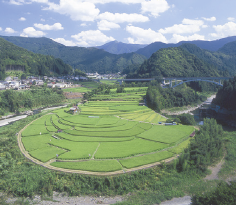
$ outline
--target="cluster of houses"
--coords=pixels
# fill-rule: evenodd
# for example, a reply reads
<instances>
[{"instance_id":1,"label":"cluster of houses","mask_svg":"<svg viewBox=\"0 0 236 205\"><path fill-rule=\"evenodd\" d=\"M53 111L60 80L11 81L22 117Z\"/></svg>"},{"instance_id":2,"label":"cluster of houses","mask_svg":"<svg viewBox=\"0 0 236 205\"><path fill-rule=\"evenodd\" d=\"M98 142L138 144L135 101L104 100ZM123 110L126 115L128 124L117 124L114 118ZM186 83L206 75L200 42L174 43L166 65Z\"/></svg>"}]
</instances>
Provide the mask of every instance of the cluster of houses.
<instances>
[{"instance_id":1,"label":"cluster of houses","mask_svg":"<svg viewBox=\"0 0 236 205\"><path fill-rule=\"evenodd\" d=\"M18 77L7 77L4 81L0 81L0 90L12 89L19 90L25 89L29 89L31 85L41 86L45 84L43 83L47 83L47 87L52 88L56 87L61 88L71 87L73 83L69 82L63 78L51 77L44 76L43 78L31 76L26 79L21 79L23 80L18 79Z\"/></svg>"},{"instance_id":2,"label":"cluster of houses","mask_svg":"<svg viewBox=\"0 0 236 205\"><path fill-rule=\"evenodd\" d=\"M0 81L0 90L11 89L19 90L24 89L29 89L31 85L42 86L45 82L49 88L55 88L53 87L63 88L72 87L71 80L80 81L85 81L91 79L97 80L104 79L115 79L121 77L119 72L116 74L105 74L101 75L96 72L94 73L86 73L87 77L79 76L74 76L54 77L47 77L49 76L38 77L30 76L26 78L28 79L22 79L22 80L17 77L7 77L4 81Z\"/></svg>"},{"instance_id":3,"label":"cluster of houses","mask_svg":"<svg viewBox=\"0 0 236 205\"><path fill-rule=\"evenodd\" d=\"M94 73L86 73L87 77L91 79L116 79L120 77L121 77L120 74L120 72L119 72L115 74L99 74L96 72Z\"/></svg>"}]
</instances>

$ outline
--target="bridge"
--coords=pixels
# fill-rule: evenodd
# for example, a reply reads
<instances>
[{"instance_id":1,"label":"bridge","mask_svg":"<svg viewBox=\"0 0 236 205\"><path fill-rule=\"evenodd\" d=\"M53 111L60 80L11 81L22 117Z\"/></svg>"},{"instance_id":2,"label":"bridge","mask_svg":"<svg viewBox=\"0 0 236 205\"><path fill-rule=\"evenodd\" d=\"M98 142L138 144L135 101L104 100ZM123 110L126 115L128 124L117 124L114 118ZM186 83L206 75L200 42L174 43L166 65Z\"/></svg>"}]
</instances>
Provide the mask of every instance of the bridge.
<instances>
[{"instance_id":1,"label":"bridge","mask_svg":"<svg viewBox=\"0 0 236 205\"><path fill-rule=\"evenodd\" d=\"M233 77L164 77L162 78L153 78L135 79L112 79L109 81L118 81L120 84L121 86L122 82L146 82L155 80L159 80L161 81L163 85L165 85L169 84L169 87L173 87L173 88L178 86L182 84L187 82L198 81L203 81L213 83L223 87L222 80L228 80ZM173 80L174 82L174 87L173 84ZM165 82L168 81L168 83Z\"/></svg>"},{"instance_id":2,"label":"bridge","mask_svg":"<svg viewBox=\"0 0 236 205\"><path fill-rule=\"evenodd\" d=\"M233 77L168 77L160 79L162 80L162 84L166 85L166 80L170 82L169 83L170 87L177 87L178 86L182 84L187 82L200 81L208 82L213 83L220 86L223 86L222 81L223 80L228 80ZM173 86L173 80L175 83L175 85Z\"/></svg>"}]
</instances>

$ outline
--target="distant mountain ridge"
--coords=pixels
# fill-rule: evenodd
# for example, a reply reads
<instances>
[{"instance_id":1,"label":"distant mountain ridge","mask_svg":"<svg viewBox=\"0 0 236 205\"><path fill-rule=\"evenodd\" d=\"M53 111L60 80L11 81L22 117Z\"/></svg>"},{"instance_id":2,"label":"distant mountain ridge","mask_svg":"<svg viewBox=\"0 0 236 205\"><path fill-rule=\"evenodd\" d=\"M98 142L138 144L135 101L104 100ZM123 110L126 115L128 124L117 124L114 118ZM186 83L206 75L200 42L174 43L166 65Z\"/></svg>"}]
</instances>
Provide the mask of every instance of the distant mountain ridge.
<instances>
[{"instance_id":1,"label":"distant mountain ridge","mask_svg":"<svg viewBox=\"0 0 236 205\"><path fill-rule=\"evenodd\" d=\"M105 44L101 46L97 46L96 48L102 49L108 52L113 54L117 54L130 53L135 52L141 48L143 48L147 46L146 44L128 44L116 41L112 41L110 42Z\"/></svg>"},{"instance_id":2,"label":"distant mountain ridge","mask_svg":"<svg viewBox=\"0 0 236 205\"><path fill-rule=\"evenodd\" d=\"M212 76L212 74L224 76L235 75L236 73L236 36L221 39L214 41L198 41L180 42L177 44L167 44L159 42L153 43L133 53L117 54L112 54L101 49L92 47L88 48L80 47L68 47L47 38L35 38L15 37L1 36L5 39L20 47L24 48L37 53L54 56L56 58L62 59L65 63L69 64L74 68L87 72L110 73L115 73L119 71L123 71L127 74L137 74L137 77L141 77L150 76L158 74L165 76L172 76L174 75L178 76L185 75L189 76L197 74L200 76ZM140 70L140 65L143 65L148 62L158 70L151 72L149 68L147 69ZM106 44L110 49L113 45L117 45L113 48L118 49L120 44L122 48L124 44L116 41ZM157 50L163 52L167 49L171 57L166 62L165 55L156 54ZM151 54L163 59L155 59L151 57L152 60L145 61ZM175 69L180 68L180 72L171 72L171 67L178 71ZM195 68L197 64L201 70L200 72ZM170 48L182 48L181 53L179 49L174 50ZM158 65L150 61L158 61ZM145 70L150 73L145 75L144 71ZM183 70L181 66L185 66L185 71ZM192 54L187 56L186 52ZM207 68L211 70L209 74ZM135 45L136 49L139 45ZM187 70L191 67L191 71ZM185 50L185 54L182 52ZM189 59L193 59L190 62ZM171 66L167 68L169 64ZM182 56L182 61L180 56Z\"/></svg>"},{"instance_id":3,"label":"distant mountain ridge","mask_svg":"<svg viewBox=\"0 0 236 205\"><path fill-rule=\"evenodd\" d=\"M132 53L122 54L118 55L109 53L103 50L97 48L71 47L65 46L50 39L44 37L40 38L21 37L7 36L0 36L6 40L18 46L34 52L46 55L51 55L57 58L61 59L66 63L70 65L74 68L79 69L86 72L97 72L102 74L105 73L115 73L123 70L126 66L134 64L142 64L146 57L136 53Z\"/></svg>"},{"instance_id":4,"label":"distant mountain ridge","mask_svg":"<svg viewBox=\"0 0 236 205\"><path fill-rule=\"evenodd\" d=\"M192 41L182 41L176 44L167 44L160 42L156 42L152 43L149 45L136 51L136 53L146 56L147 58L151 57L151 55L157 51L162 48L177 47L181 46L183 44L189 43L197 46L202 49L205 49L211 51L217 51L226 44L231 42L236 41L236 36L232 36L232 37L223 38L218 40L210 41L204 41L200 40Z\"/></svg>"}]
</instances>

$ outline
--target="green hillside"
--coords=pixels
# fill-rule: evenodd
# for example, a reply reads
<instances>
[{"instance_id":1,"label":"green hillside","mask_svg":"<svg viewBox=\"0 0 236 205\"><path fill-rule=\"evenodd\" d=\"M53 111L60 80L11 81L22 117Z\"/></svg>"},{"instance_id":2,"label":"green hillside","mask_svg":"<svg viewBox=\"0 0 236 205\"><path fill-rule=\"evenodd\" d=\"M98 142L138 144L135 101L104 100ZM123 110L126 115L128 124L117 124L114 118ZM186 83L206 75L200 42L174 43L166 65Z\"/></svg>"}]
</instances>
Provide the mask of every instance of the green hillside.
<instances>
[{"instance_id":1,"label":"green hillside","mask_svg":"<svg viewBox=\"0 0 236 205\"><path fill-rule=\"evenodd\" d=\"M60 75L65 75L71 72L72 68L68 65L64 63L61 59L57 59L51 56L48 56L40 54L36 54L25 49L19 47L7 41L2 38L0 38L0 79L3 79L5 76L5 71L8 66L12 69L16 69L20 68L20 69L24 70L24 72L35 75L48 75L53 72Z\"/></svg>"},{"instance_id":2,"label":"green hillside","mask_svg":"<svg viewBox=\"0 0 236 205\"><path fill-rule=\"evenodd\" d=\"M198 58L205 62L214 66L221 72L221 75L226 76L235 75L236 73L236 53L234 48L236 42L231 42L233 43L229 43L224 46L216 52L214 52L202 49L192 44L185 44L180 47L184 49L194 55Z\"/></svg>"},{"instance_id":3,"label":"green hillside","mask_svg":"<svg viewBox=\"0 0 236 205\"><path fill-rule=\"evenodd\" d=\"M219 52L229 55L236 56L236 41L234 41L229 43L228 43L223 46L223 47L218 50Z\"/></svg>"},{"instance_id":4,"label":"green hillside","mask_svg":"<svg viewBox=\"0 0 236 205\"><path fill-rule=\"evenodd\" d=\"M206 63L184 49L180 47L170 48L162 49L152 54L152 56L142 64L134 74L129 74L128 77L148 78L157 76L170 77L183 77L216 76L220 76L220 73L217 68L213 65Z\"/></svg>"},{"instance_id":5,"label":"green hillside","mask_svg":"<svg viewBox=\"0 0 236 205\"><path fill-rule=\"evenodd\" d=\"M66 63L70 65L75 68L77 68L86 72L94 72L96 71L101 74L106 73L114 73L122 70L129 65L136 64L142 64L146 58L146 57L136 53L121 54L119 55L112 54L100 49L94 48L74 47L70 47L57 43L52 40L45 38L35 38L13 37L9 37L3 36L1 37L16 45L34 52L46 55L51 55L56 58L60 58Z\"/></svg>"}]
</instances>

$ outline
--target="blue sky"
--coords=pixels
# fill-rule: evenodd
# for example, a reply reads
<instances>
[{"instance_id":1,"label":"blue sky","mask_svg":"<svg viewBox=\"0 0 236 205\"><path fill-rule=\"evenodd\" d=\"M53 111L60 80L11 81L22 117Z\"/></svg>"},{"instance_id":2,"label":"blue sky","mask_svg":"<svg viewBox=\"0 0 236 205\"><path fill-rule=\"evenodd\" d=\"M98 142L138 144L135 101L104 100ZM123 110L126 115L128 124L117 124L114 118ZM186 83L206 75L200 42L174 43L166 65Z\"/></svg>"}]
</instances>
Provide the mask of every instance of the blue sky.
<instances>
[{"instance_id":1,"label":"blue sky","mask_svg":"<svg viewBox=\"0 0 236 205\"><path fill-rule=\"evenodd\" d=\"M0 35L7 36L38 37L46 37L68 46L79 46L86 47L102 45L110 41L116 40L121 42L135 44L149 44L157 41L167 43L175 43L185 40L214 40L230 36L236 36L236 1L232 0L217 1L215 0L121 0L0 0Z\"/></svg>"}]
</instances>

